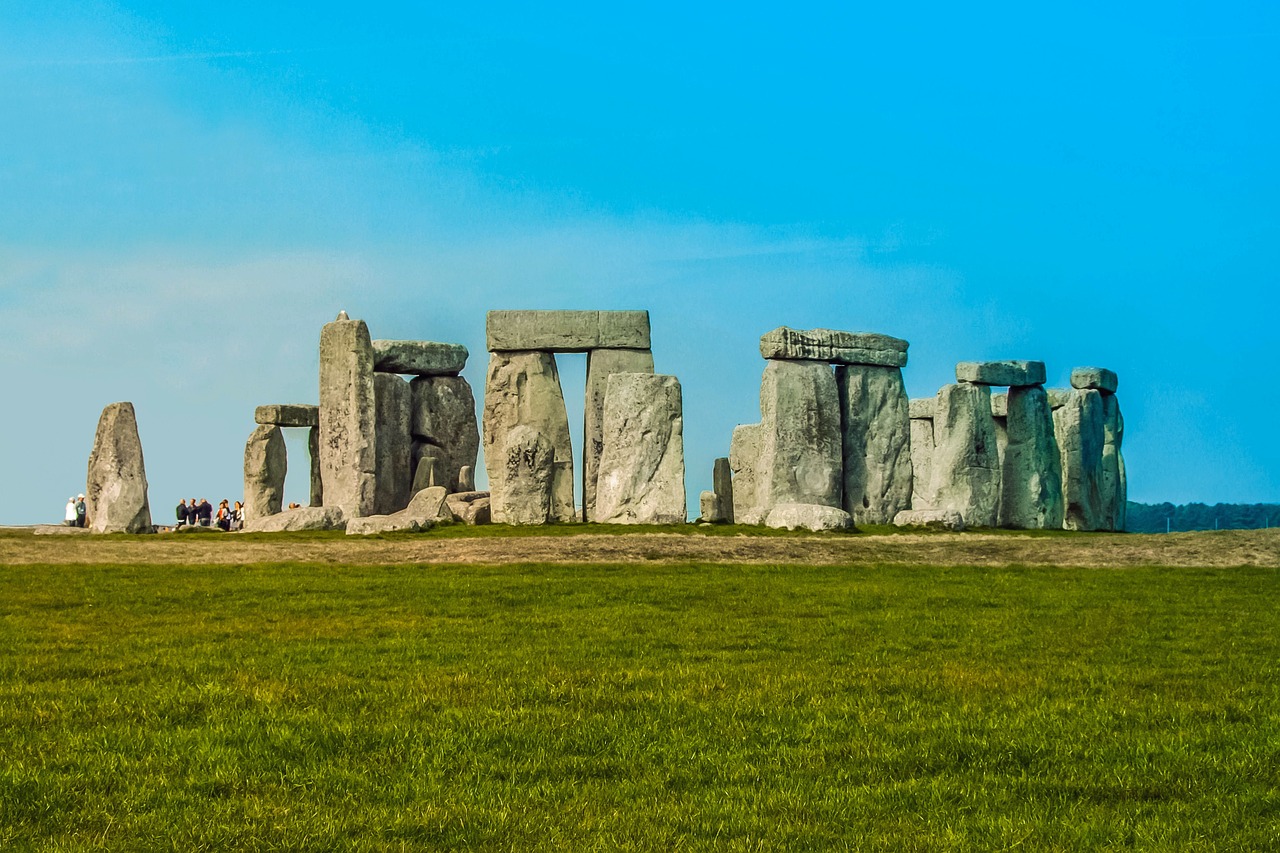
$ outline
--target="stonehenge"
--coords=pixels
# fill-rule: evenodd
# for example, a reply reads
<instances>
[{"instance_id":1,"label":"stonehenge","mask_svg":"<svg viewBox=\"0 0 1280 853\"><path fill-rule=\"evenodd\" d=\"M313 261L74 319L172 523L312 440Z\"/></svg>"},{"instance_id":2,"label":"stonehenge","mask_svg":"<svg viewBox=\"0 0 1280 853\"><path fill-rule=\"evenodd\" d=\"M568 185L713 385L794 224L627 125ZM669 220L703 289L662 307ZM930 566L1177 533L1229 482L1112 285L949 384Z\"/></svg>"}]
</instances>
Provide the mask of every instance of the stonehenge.
<instances>
[{"instance_id":1,"label":"stonehenge","mask_svg":"<svg viewBox=\"0 0 1280 853\"><path fill-rule=\"evenodd\" d=\"M148 489L141 443L133 403L119 402L106 406L101 414L88 462L85 497L87 514L86 528L97 533L149 533L153 529L149 506Z\"/></svg>"},{"instance_id":2,"label":"stonehenge","mask_svg":"<svg viewBox=\"0 0 1280 853\"><path fill-rule=\"evenodd\" d=\"M597 488L596 520L602 523L639 524L683 524L687 519L684 472L682 395L679 381L673 376L639 373L617 373L609 376L602 428L603 436Z\"/></svg>"}]
</instances>

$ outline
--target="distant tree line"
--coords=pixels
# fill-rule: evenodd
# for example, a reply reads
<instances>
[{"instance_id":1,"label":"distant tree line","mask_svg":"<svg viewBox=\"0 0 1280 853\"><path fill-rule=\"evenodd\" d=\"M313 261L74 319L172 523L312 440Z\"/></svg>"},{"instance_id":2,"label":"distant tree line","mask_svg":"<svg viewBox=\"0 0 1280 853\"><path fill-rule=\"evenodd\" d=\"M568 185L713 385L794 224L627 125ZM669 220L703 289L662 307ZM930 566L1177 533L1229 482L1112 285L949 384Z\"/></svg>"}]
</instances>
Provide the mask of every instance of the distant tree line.
<instances>
[{"instance_id":1,"label":"distant tree line","mask_svg":"<svg viewBox=\"0 0 1280 853\"><path fill-rule=\"evenodd\" d=\"M1127 532L1144 533L1156 533L1222 529L1255 529L1267 527L1280 527L1280 504L1214 504L1192 503L1181 505L1174 505L1170 503L1150 504L1128 502L1126 528Z\"/></svg>"}]
</instances>

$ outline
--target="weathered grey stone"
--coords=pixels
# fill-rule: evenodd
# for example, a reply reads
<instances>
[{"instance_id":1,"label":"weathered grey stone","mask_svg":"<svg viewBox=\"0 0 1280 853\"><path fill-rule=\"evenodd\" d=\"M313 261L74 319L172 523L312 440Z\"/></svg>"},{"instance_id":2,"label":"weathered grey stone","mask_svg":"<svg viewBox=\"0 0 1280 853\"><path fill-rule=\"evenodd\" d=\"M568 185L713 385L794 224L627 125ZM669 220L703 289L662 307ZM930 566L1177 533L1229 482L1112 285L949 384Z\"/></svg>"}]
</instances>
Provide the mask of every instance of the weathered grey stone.
<instances>
[{"instance_id":1,"label":"weathered grey stone","mask_svg":"<svg viewBox=\"0 0 1280 853\"><path fill-rule=\"evenodd\" d=\"M716 458L713 464L713 491L718 498L724 522L734 523L733 504L733 477L731 465L727 457Z\"/></svg>"},{"instance_id":2,"label":"weathered grey stone","mask_svg":"<svg viewBox=\"0 0 1280 853\"><path fill-rule=\"evenodd\" d=\"M1072 370L1070 381L1071 386L1075 389L1084 390L1097 390L1105 394L1115 394L1118 387L1118 375L1113 371L1105 368L1093 367L1077 367Z\"/></svg>"},{"instance_id":3,"label":"weathered grey stone","mask_svg":"<svg viewBox=\"0 0 1280 853\"><path fill-rule=\"evenodd\" d=\"M86 493L87 528L97 533L151 533L153 529L149 508L147 478L134 408L131 402L120 402L107 405L101 414L88 463Z\"/></svg>"},{"instance_id":4,"label":"weathered grey stone","mask_svg":"<svg viewBox=\"0 0 1280 853\"><path fill-rule=\"evenodd\" d=\"M1007 418L1008 414L1008 392L1003 392L995 393L994 391L991 395L991 409L993 417L1000 418Z\"/></svg>"},{"instance_id":5,"label":"weathered grey stone","mask_svg":"<svg viewBox=\"0 0 1280 853\"><path fill-rule=\"evenodd\" d=\"M1018 529L1061 529L1063 520L1061 457L1054 434L1053 418L1045 390L1039 386L1011 388L1007 401L1007 422L1008 444L1002 459L1002 474L1000 522L1002 526Z\"/></svg>"},{"instance_id":6,"label":"weathered grey stone","mask_svg":"<svg viewBox=\"0 0 1280 853\"><path fill-rule=\"evenodd\" d=\"M1002 473L1006 449L1008 444L1007 417L1001 416L999 417L993 416L992 420L995 430L999 469Z\"/></svg>"},{"instance_id":7,"label":"weathered grey stone","mask_svg":"<svg viewBox=\"0 0 1280 853\"><path fill-rule=\"evenodd\" d=\"M914 509L899 512L892 521L894 525L900 527L920 527L960 531L964 530L965 524L962 514L954 510L928 509Z\"/></svg>"},{"instance_id":8,"label":"weathered grey stone","mask_svg":"<svg viewBox=\"0 0 1280 853\"><path fill-rule=\"evenodd\" d=\"M320 461L323 497L326 505L340 507L348 518L374 513L377 504L376 484L377 454L373 354L367 326L363 321L338 320L323 326L320 339L320 386L319 419Z\"/></svg>"},{"instance_id":9,"label":"weathered grey stone","mask_svg":"<svg viewBox=\"0 0 1280 853\"><path fill-rule=\"evenodd\" d=\"M466 347L459 344L417 341L373 340L372 344L375 360L375 370L379 372L419 376L455 376L464 368L469 354Z\"/></svg>"},{"instance_id":10,"label":"weathered grey stone","mask_svg":"<svg viewBox=\"0 0 1280 853\"><path fill-rule=\"evenodd\" d=\"M608 379L611 375L619 373L636 373L653 374L654 368L652 352L648 350L598 349L588 353L587 362L586 395L584 410L583 489L583 513L585 521L594 521L600 455L603 450L603 412Z\"/></svg>"},{"instance_id":11,"label":"weathered grey stone","mask_svg":"<svg viewBox=\"0 0 1280 853\"><path fill-rule=\"evenodd\" d=\"M761 385L762 428L758 461L758 505L764 515L780 503L817 504L839 508L841 501L842 451L840 405L833 371L826 363L814 361L772 361L767 362Z\"/></svg>"},{"instance_id":12,"label":"weathered grey stone","mask_svg":"<svg viewBox=\"0 0 1280 853\"><path fill-rule=\"evenodd\" d=\"M374 373L376 423L375 434L376 444L375 467L376 490L375 505L376 514L387 515L403 510L409 502L414 471L412 457L413 446L411 433L412 409L410 384L398 375L389 373Z\"/></svg>"},{"instance_id":13,"label":"weathered grey stone","mask_svg":"<svg viewBox=\"0 0 1280 853\"><path fill-rule=\"evenodd\" d=\"M47 524L45 525L35 525L32 529L33 535L87 535L93 533L92 529L72 526Z\"/></svg>"},{"instance_id":14,"label":"weathered grey stone","mask_svg":"<svg viewBox=\"0 0 1280 853\"><path fill-rule=\"evenodd\" d=\"M260 424L252 432L245 446L244 459L244 511L246 520L274 515L282 511L287 468L287 451L281 427L273 425Z\"/></svg>"},{"instance_id":15,"label":"weathered grey stone","mask_svg":"<svg viewBox=\"0 0 1280 853\"><path fill-rule=\"evenodd\" d=\"M933 396L928 398L918 398L909 400L909 415L911 419L932 419L934 415L936 400Z\"/></svg>"},{"instance_id":16,"label":"weathered grey stone","mask_svg":"<svg viewBox=\"0 0 1280 853\"><path fill-rule=\"evenodd\" d=\"M736 426L732 434L729 460L732 473L732 495L733 517L736 524L762 524L766 513L760 501L758 465L763 424L751 424Z\"/></svg>"},{"instance_id":17,"label":"weathered grey stone","mask_svg":"<svg viewBox=\"0 0 1280 853\"><path fill-rule=\"evenodd\" d=\"M1000 473L996 431L991 412L989 387L982 385L961 383L943 386L938 393L934 422L934 451L932 459L933 482L936 495L935 508L959 512L969 526L992 527L997 523L1000 491Z\"/></svg>"},{"instance_id":18,"label":"weathered grey stone","mask_svg":"<svg viewBox=\"0 0 1280 853\"><path fill-rule=\"evenodd\" d=\"M412 392L412 433L416 440L434 445L437 450L432 451L439 459L436 469L436 484L455 490L462 488L460 484L463 467L475 468L480 439L474 396L470 384L462 376L446 377L416 377L410 385Z\"/></svg>"},{"instance_id":19,"label":"weathered grey stone","mask_svg":"<svg viewBox=\"0 0 1280 853\"><path fill-rule=\"evenodd\" d=\"M416 532L430 529L447 516L451 520L451 516L445 505L447 490L443 487L435 486L417 492L404 509L395 513L369 516L349 520L346 529L347 535L364 535L387 532L404 531Z\"/></svg>"},{"instance_id":20,"label":"weathered grey stone","mask_svg":"<svg viewBox=\"0 0 1280 853\"><path fill-rule=\"evenodd\" d=\"M1127 494L1127 488L1122 451L1124 424L1117 397L1109 393L1102 393L1101 401L1103 410L1103 442L1100 486L1102 503L1101 527L1105 530L1121 531L1125 530Z\"/></svg>"},{"instance_id":21,"label":"weathered grey stone","mask_svg":"<svg viewBox=\"0 0 1280 853\"><path fill-rule=\"evenodd\" d=\"M246 532L262 533L319 530L336 530L345 529L347 522L345 514L341 507L304 507L284 511L275 515L269 516L246 522L245 528Z\"/></svg>"},{"instance_id":22,"label":"weathered grey stone","mask_svg":"<svg viewBox=\"0 0 1280 853\"><path fill-rule=\"evenodd\" d=\"M446 499L446 506L452 517L458 521L465 521L465 514L470 504L482 498L487 500L490 492L484 491L469 491L449 494Z\"/></svg>"},{"instance_id":23,"label":"weathered grey stone","mask_svg":"<svg viewBox=\"0 0 1280 853\"><path fill-rule=\"evenodd\" d=\"M1053 411L1055 435L1060 450L1063 487L1064 529L1090 531L1103 528L1102 463L1104 439L1104 411L1100 392L1090 389L1069 391L1063 406Z\"/></svg>"},{"instance_id":24,"label":"weathered grey stone","mask_svg":"<svg viewBox=\"0 0 1280 853\"><path fill-rule=\"evenodd\" d=\"M599 348L650 349L650 327L648 311L579 311L533 310L529 311L490 311L487 315L487 344L490 351L520 351L583 352Z\"/></svg>"},{"instance_id":25,"label":"weathered grey stone","mask_svg":"<svg viewBox=\"0 0 1280 853\"><path fill-rule=\"evenodd\" d=\"M506 471L508 460L504 447L509 432L519 426L531 427L544 436L553 447L553 461L560 464L559 473L553 473L555 491L552 497L552 520L564 523L575 520L572 450L567 416L554 356L546 352L494 352L490 358L484 402L483 437L486 465L493 494L494 521L502 523L511 511L509 503L501 492L508 477Z\"/></svg>"},{"instance_id":26,"label":"weathered grey stone","mask_svg":"<svg viewBox=\"0 0 1280 853\"><path fill-rule=\"evenodd\" d=\"M902 368L907 363L908 342L883 334L846 332L824 329L796 330L783 326L766 333L760 338L760 353L766 359L792 359L822 361L832 363Z\"/></svg>"},{"instance_id":27,"label":"weathered grey stone","mask_svg":"<svg viewBox=\"0 0 1280 853\"><path fill-rule=\"evenodd\" d=\"M320 460L320 434L318 425L310 428L308 435L308 443L310 470L309 504L313 507L319 507L323 505L323 485Z\"/></svg>"},{"instance_id":28,"label":"weathered grey stone","mask_svg":"<svg viewBox=\"0 0 1280 853\"><path fill-rule=\"evenodd\" d=\"M1045 364L1040 361L1008 361L971 362L961 362L956 365L956 381L989 386L1026 386L1044 384L1046 375Z\"/></svg>"},{"instance_id":29,"label":"weathered grey stone","mask_svg":"<svg viewBox=\"0 0 1280 853\"><path fill-rule=\"evenodd\" d=\"M910 437L909 405L901 373L898 368L855 365L841 365L835 373L841 412L843 469L843 506L857 524L888 524L898 512L910 506L913 483Z\"/></svg>"},{"instance_id":30,"label":"weathered grey stone","mask_svg":"<svg viewBox=\"0 0 1280 853\"><path fill-rule=\"evenodd\" d=\"M1046 390L1050 406L1052 410L1056 410L1066 404L1072 392L1071 389L1059 389L1051 388Z\"/></svg>"},{"instance_id":31,"label":"weathered grey stone","mask_svg":"<svg viewBox=\"0 0 1280 853\"><path fill-rule=\"evenodd\" d=\"M492 518L495 522L519 525L534 525L547 523L551 518L555 452L552 444L541 431L529 425L518 425L503 431L503 444L490 450L486 449L486 461L490 478Z\"/></svg>"},{"instance_id":32,"label":"weathered grey stone","mask_svg":"<svg viewBox=\"0 0 1280 853\"><path fill-rule=\"evenodd\" d=\"M775 505L770 511L765 522L768 527L791 530L804 529L816 532L834 530L846 530L852 526L852 517L843 510L825 505L786 502Z\"/></svg>"},{"instance_id":33,"label":"weathered grey stone","mask_svg":"<svg viewBox=\"0 0 1280 853\"><path fill-rule=\"evenodd\" d=\"M460 468L459 473L457 487L460 492L469 492L475 490L474 469L473 465L465 465Z\"/></svg>"},{"instance_id":34,"label":"weathered grey stone","mask_svg":"<svg viewBox=\"0 0 1280 853\"><path fill-rule=\"evenodd\" d=\"M411 489L415 494L426 488L441 485L440 478L437 472L440 466L440 459L437 453L438 449L431 445L423 445L415 455L418 457Z\"/></svg>"},{"instance_id":35,"label":"weathered grey stone","mask_svg":"<svg viewBox=\"0 0 1280 853\"><path fill-rule=\"evenodd\" d=\"M474 526L491 523L491 498L486 497L474 501L469 504L461 519L465 524Z\"/></svg>"},{"instance_id":36,"label":"weathered grey stone","mask_svg":"<svg viewBox=\"0 0 1280 853\"><path fill-rule=\"evenodd\" d=\"M274 404L270 405L258 406L255 411L255 422L259 424L286 427L317 427L319 422L319 407L315 405L301 404Z\"/></svg>"},{"instance_id":37,"label":"weathered grey stone","mask_svg":"<svg viewBox=\"0 0 1280 853\"><path fill-rule=\"evenodd\" d=\"M700 508L700 521L707 523L724 523L726 520L721 499L714 491L703 490L700 494L699 504Z\"/></svg>"},{"instance_id":38,"label":"weathered grey stone","mask_svg":"<svg viewBox=\"0 0 1280 853\"><path fill-rule=\"evenodd\" d=\"M913 489L911 505L913 509L931 509L936 503L936 495L932 478L932 459L934 448L934 431L933 418L912 418L910 424L911 453L913 472Z\"/></svg>"},{"instance_id":39,"label":"weathered grey stone","mask_svg":"<svg viewBox=\"0 0 1280 853\"><path fill-rule=\"evenodd\" d=\"M614 373L607 381L602 433L603 443L597 487L596 520L602 523L629 524L683 524L687 519L684 467L682 398L680 382L673 376L635 373Z\"/></svg>"}]
</instances>

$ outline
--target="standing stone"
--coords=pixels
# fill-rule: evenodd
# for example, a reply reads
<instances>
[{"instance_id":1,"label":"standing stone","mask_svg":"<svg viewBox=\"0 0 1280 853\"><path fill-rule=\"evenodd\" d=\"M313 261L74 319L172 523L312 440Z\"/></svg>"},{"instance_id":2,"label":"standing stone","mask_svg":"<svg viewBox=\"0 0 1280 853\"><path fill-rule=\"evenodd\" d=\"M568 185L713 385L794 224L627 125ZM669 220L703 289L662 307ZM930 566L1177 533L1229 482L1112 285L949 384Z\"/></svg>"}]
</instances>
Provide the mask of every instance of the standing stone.
<instances>
[{"instance_id":1,"label":"standing stone","mask_svg":"<svg viewBox=\"0 0 1280 853\"><path fill-rule=\"evenodd\" d=\"M521 525L545 524L550 520L554 464L554 446L540 431L530 426L518 424L503 432L503 444L485 452L490 479L491 497L491 517L494 522Z\"/></svg>"},{"instance_id":2,"label":"standing stone","mask_svg":"<svg viewBox=\"0 0 1280 853\"><path fill-rule=\"evenodd\" d=\"M889 524L898 512L909 507L912 494L912 461L911 457L909 404L900 370L895 367L839 366L835 373L842 418L843 490L844 509L850 514L855 524Z\"/></svg>"},{"instance_id":3,"label":"standing stone","mask_svg":"<svg viewBox=\"0 0 1280 853\"><path fill-rule=\"evenodd\" d=\"M323 497L326 506L340 507L348 518L374 514L377 501L376 488L376 424L373 355L368 329L364 321L340 319L322 327L320 342L320 375L319 420L320 460Z\"/></svg>"},{"instance_id":4,"label":"standing stone","mask_svg":"<svg viewBox=\"0 0 1280 853\"><path fill-rule=\"evenodd\" d=\"M117 402L105 407L100 417L88 462L86 492L87 528L98 533L150 533L153 529L149 508L147 480L134 407L131 402Z\"/></svg>"},{"instance_id":5,"label":"standing stone","mask_svg":"<svg viewBox=\"0 0 1280 853\"><path fill-rule=\"evenodd\" d=\"M1053 411L1055 432L1060 451L1063 484L1064 528L1070 530L1090 531L1101 529L1103 509L1102 492L1102 461L1104 438L1104 412L1101 395L1096 389L1076 390L1067 393L1064 404Z\"/></svg>"},{"instance_id":6,"label":"standing stone","mask_svg":"<svg viewBox=\"0 0 1280 853\"><path fill-rule=\"evenodd\" d=\"M458 481L458 492L469 492L475 490L474 469L472 465L465 465L460 469Z\"/></svg>"},{"instance_id":7,"label":"standing stone","mask_svg":"<svg viewBox=\"0 0 1280 853\"><path fill-rule=\"evenodd\" d=\"M687 519L684 467L682 398L680 382L673 376L636 373L616 373L608 378L603 417L603 441L597 489L596 518L601 523L634 524L684 524Z\"/></svg>"},{"instance_id":8,"label":"standing stone","mask_svg":"<svg viewBox=\"0 0 1280 853\"><path fill-rule=\"evenodd\" d=\"M631 373L654 374L653 356L651 350L597 349L589 352L587 358L586 395L584 411L583 462L583 505L584 521L594 521L599 463L603 447L603 414L608 378L616 373Z\"/></svg>"},{"instance_id":9,"label":"standing stone","mask_svg":"<svg viewBox=\"0 0 1280 853\"><path fill-rule=\"evenodd\" d=\"M713 491L718 499L724 521L728 523L734 523L732 471L729 458L724 457L715 459L713 467Z\"/></svg>"},{"instance_id":10,"label":"standing stone","mask_svg":"<svg viewBox=\"0 0 1280 853\"><path fill-rule=\"evenodd\" d=\"M992 420L995 432L997 452L998 471L1003 472L1006 452L1009 440L1008 434L1007 401L1007 394L992 394ZM1006 526L1002 515L1003 509L1003 498L998 502L997 525ZM1001 487L1003 492L1003 473L1001 479ZM998 397L1001 402L996 403Z\"/></svg>"},{"instance_id":11,"label":"standing stone","mask_svg":"<svg viewBox=\"0 0 1280 853\"><path fill-rule=\"evenodd\" d=\"M314 507L323 507L323 486L320 461L320 435L318 426L314 426L309 429L308 442L310 465L310 477L309 506Z\"/></svg>"},{"instance_id":12,"label":"standing stone","mask_svg":"<svg viewBox=\"0 0 1280 853\"><path fill-rule=\"evenodd\" d=\"M913 473L913 490L911 507L918 510L931 509L936 506L936 496L932 479L932 460L934 449L934 434L933 417L913 417L910 422L910 436Z\"/></svg>"},{"instance_id":13,"label":"standing stone","mask_svg":"<svg viewBox=\"0 0 1280 853\"><path fill-rule=\"evenodd\" d=\"M760 503L758 465L763 424L751 424L736 426L732 434L729 461L732 474L732 510L735 523L753 525L762 524L767 514Z\"/></svg>"},{"instance_id":14,"label":"standing stone","mask_svg":"<svg viewBox=\"0 0 1280 853\"><path fill-rule=\"evenodd\" d=\"M726 517L721 499L714 491L703 490L700 494L700 513L699 517L701 522L713 524L726 522Z\"/></svg>"},{"instance_id":15,"label":"standing stone","mask_svg":"<svg viewBox=\"0 0 1280 853\"><path fill-rule=\"evenodd\" d=\"M510 512L510 502L499 494L506 479L507 458L504 451L508 434L518 426L528 426L541 434L552 445L554 462L560 464L559 475L549 474L555 478L551 515L553 520L566 522L575 520L572 450L567 415L554 357L551 353L538 351L500 351L491 354L486 383L483 419L483 439L486 464L494 499L494 521L502 521L504 513Z\"/></svg>"},{"instance_id":16,"label":"standing stone","mask_svg":"<svg viewBox=\"0 0 1280 853\"><path fill-rule=\"evenodd\" d=\"M776 504L793 503L840 507L842 458L840 404L833 369L825 362L772 360L767 363L761 383L762 429L757 467L759 507L765 517Z\"/></svg>"},{"instance_id":17,"label":"standing stone","mask_svg":"<svg viewBox=\"0 0 1280 853\"><path fill-rule=\"evenodd\" d=\"M433 454L438 458L435 484L442 485L453 491L459 490L462 468L475 466L480 440L474 397L470 384L460 376L416 377L410 385L412 392L412 420L411 429L414 439L434 446Z\"/></svg>"},{"instance_id":18,"label":"standing stone","mask_svg":"<svg viewBox=\"0 0 1280 853\"><path fill-rule=\"evenodd\" d=\"M281 428L274 425L259 425L252 432L245 446L244 459L244 509L246 521L266 517L282 511L287 468L287 449Z\"/></svg>"},{"instance_id":19,"label":"standing stone","mask_svg":"<svg viewBox=\"0 0 1280 853\"><path fill-rule=\"evenodd\" d=\"M967 525L991 527L997 523L1000 492L1000 473L996 435L991 410L989 386L960 383L942 386L937 395L934 424L933 480L937 509L958 511Z\"/></svg>"},{"instance_id":20,"label":"standing stone","mask_svg":"<svg viewBox=\"0 0 1280 853\"><path fill-rule=\"evenodd\" d=\"M1054 433L1053 419L1046 392L1041 386L1011 387L1007 401L1007 422L1008 444L1003 456L1000 519L1002 526L1018 529L1061 529L1063 520L1061 459Z\"/></svg>"},{"instance_id":21,"label":"standing stone","mask_svg":"<svg viewBox=\"0 0 1280 853\"><path fill-rule=\"evenodd\" d=\"M415 494L425 489L439 485L437 471L439 467L439 457L435 454L436 448L431 445L424 445L416 450L415 455L417 459L414 469L414 477L412 482L411 491Z\"/></svg>"},{"instance_id":22,"label":"standing stone","mask_svg":"<svg viewBox=\"0 0 1280 853\"><path fill-rule=\"evenodd\" d=\"M1127 484L1125 480L1122 450L1124 423L1117 398L1112 393L1102 393L1101 400L1103 411L1103 438L1101 487L1102 509L1102 530L1123 531L1125 527L1127 496Z\"/></svg>"},{"instance_id":23,"label":"standing stone","mask_svg":"<svg viewBox=\"0 0 1280 853\"><path fill-rule=\"evenodd\" d=\"M375 372L376 452L375 474L376 483L375 514L385 515L395 513L405 508L410 500L413 471L412 465L411 408L411 395L409 383L396 374Z\"/></svg>"}]
</instances>

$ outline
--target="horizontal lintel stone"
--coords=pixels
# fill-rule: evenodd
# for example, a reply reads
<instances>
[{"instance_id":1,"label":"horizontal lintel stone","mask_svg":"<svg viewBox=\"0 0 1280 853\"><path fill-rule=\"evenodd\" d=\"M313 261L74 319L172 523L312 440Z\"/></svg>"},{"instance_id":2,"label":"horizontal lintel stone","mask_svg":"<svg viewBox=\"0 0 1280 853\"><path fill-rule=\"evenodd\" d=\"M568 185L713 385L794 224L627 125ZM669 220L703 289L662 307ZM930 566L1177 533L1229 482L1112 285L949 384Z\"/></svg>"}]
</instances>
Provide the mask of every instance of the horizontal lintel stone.
<instances>
[{"instance_id":1,"label":"horizontal lintel stone","mask_svg":"<svg viewBox=\"0 0 1280 853\"><path fill-rule=\"evenodd\" d=\"M765 359L826 361L830 363L901 368L907 364L908 341L881 334L848 332L825 329L797 330L783 326L766 333L760 338L760 353Z\"/></svg>"},{"instance_id":2,"label":"horizontal lintel stone","mask_svg":"<svg viewBox=\"0 0 1280 853\"><path fill-rule=\"evenodd\" d=\"M1039 361L1011 361L961 362L956 365L956 381L979 385L996 386L1027 386L1042 385L1046 379L1045 363Z\"/></svg>"},{"instance_id":3,"label":"horizontal lintel stone","mask_svg":"<svg viewBox=\"0 0 1280 853\"><path fill-rule=\"evenodd\" d=\"M1103 393L1114 394L1118 387L1118 375L1113 371L1105 368L1091 367L1079 367L1072 370L1070 382L1073 388L1083 390L1097 390Z\"/></svg>"},{"instance_id":4,"label":"horizontal lintel stone","mask_svg":"<svg viewBox=\"0 0 1280 853\"><path fill-rule=\"evenodd\" d=\"M255 411L255 422L259 424L286 427L318 427L319 421L319 409L318 405L302 404L275 404L258 406Z\"/></svg>"},{"instance_id":5,"label":"horizontal lintel stone","mask_svg":"<svg viewBox=\"0 0 1280 853\"><path fill-rule=\"evenodd\" d=\"M469 354L467 348L460 344L420 341L374 340L372 344L374 355L374 371L380 372L419 376L450 376L459 374L465 366Z\"/></svg>"},{"instance_id":6,"label":"horizontal lintel stone","mask_svg":"<svg viewBox=\"0 0 1280 853\"><path fill-rule=\"evenodd\" d=\"M487 344L489 351L524 351L583 352L595 349L650 349L650 324L648 311L518 310L488 311L486 322Z\"/></svg>"},{"instance_id":7,"label":"horizontal lintel stone","mask_svg":"<svg viewBox=\"0 0 1280 853\"><path fill-rule=\"evenodd\" d=\"M909 400L909 417L912 419L933 419L935 411L936 398L932 397L926 398L918 398Z\"/></svg>"}]
</instances>

